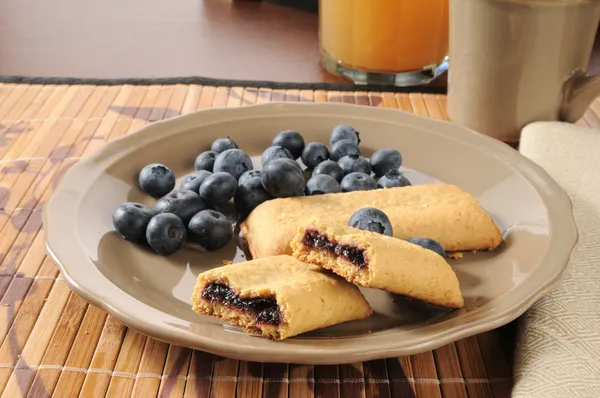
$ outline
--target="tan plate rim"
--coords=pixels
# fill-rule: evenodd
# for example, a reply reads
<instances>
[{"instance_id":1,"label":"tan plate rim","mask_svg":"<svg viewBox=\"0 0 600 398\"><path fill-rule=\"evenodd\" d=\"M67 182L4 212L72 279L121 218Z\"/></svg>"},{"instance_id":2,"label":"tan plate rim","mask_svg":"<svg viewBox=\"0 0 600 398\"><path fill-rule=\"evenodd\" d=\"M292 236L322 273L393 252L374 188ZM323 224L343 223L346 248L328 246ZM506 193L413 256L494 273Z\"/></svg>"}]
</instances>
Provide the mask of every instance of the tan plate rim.
<instances>
[{"instance_id":1,"label":"tan plate rim","mask_svg":"<svg viewBox=\"0 0 600 398\"><path fill-rule=\"evenodd\" d=\"M66 173L43 210L43 221L46 234L46 250L64 276L69 287L92 304L101 308L132 328L159 340L196 349L239 360L282 362L306 364L339 364L410 355L432 350L452 342L502 326L516 319L558 282L567 265L578 239L570 198L554 180L540 167L506 144L453 123L424 117L400 110L334 103L271 103L237 108L215 108L200 111L149 124L135 132L109 142L90 156L81 160ZM537 278L529 278L528 289L521 287L497 301L509 303L506 309L437 333L426 333L426 325L422 336L411 344L393 338L393 333L382 337L380 344L372 341L364 347L360 336L348 350L328 347L321 341L310 347L297 348L275 342L269 349L227 343L167 324L179 319L143 304L114 285L100 273L81 247L77 245L75 215L80 202L86 191L84 181L94 174L99 174L116 159L127 155L129 149L178 132L177 128L184 120L198 125L208 124L215 120L275 115L352 114L372 118L403 121L445 134L451 134L452 138L476 149L494 152L497 160L508 164L534 187L546 206L551 228L551 244L544 261L545 266L535 271ZM74 244L65 245L67 239Z\"/></svg>"}]
</instances>

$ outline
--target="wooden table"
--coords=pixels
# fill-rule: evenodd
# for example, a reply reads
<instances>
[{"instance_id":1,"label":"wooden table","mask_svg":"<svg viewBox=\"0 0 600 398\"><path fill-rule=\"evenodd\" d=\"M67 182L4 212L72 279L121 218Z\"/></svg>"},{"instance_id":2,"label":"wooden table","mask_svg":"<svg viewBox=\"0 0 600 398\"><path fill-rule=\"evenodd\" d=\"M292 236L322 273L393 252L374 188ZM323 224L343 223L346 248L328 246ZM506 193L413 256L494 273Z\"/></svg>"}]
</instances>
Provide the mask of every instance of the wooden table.
<instances>
[{"instance_id":1,"label":"wooden table","mask_svg":"<svg viewBox=\"0 0 600 398\"><path fill-rule=\"evenodd\" d=\"M262 2L243 2L233 3L221 0L85 0L57 0L50 2L35 0L24 3L20 0L3 0L0 4L0 75L16 75L100 78L196 76L246 80L270 80L286 82L335 82L339 80L323 71L318 64L317 29L317 16L310 13Z\"/></svg>"},{"instance_id":2,"label":"wooden table","mask_svg":"<svg viewBox=\"0 0 600 398\"><path fill-rule=\"evenodd\" d=\"M341 80L322 70L319 63L317 15L260 1L202 0L52 0L1 0L0 5L0 75L52 76L90 78L157 77L202 76L211 78L289 82L340 82ZM592 62L593 70L600 70L600 44ZM435 84L445 83L443 78Z\"/></svg>"}]
</instances>

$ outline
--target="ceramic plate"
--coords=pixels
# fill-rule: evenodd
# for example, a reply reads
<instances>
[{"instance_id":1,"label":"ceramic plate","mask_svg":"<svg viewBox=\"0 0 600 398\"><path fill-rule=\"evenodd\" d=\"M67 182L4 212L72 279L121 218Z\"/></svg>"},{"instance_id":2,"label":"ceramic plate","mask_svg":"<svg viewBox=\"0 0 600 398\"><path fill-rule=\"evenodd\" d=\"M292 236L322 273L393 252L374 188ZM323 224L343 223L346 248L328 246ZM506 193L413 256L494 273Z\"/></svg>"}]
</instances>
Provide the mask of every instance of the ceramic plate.
<instances>
[{"instance_id":1,"label":"ceramic plate","mask_svg":"<svg viewBox=\"0 0 600 398\"><path fill-rule=\"evenodd\" d=\"M318 364L337 364L412 354L433 349L459 339L498 327L517 318L558 280L566 265L577 239L569 198L544 171L509 146L453 124L417 116L397 110L341 104L311 104L277 103L239 108L207 110L148 125L139 131L107 144L98 152L75 165L66 175L44 211L47 249L73 289L92 303L104 309L131 327L160 340L242 360ZM243 241L237 240L222 250L208 254L190 247L168 258L160 257L120 239L113 230L111 215L118 204L127 201L137 201L152 205L154 201L139 190L136 183L139 170L148 163L160 162L169 166L180 178L192 170L193 160L217 138L231 136L259 164L260 155L278 131L292 129L301 132L307 141L327 142L331 129L340 122L351 125L361 132L363 154L367 156L380 147L398 148L404 156L403 169L413 184L440 181L455 184L474 195L498 223L506 238L505 242L494 252L466 253L462 260L449 260L458 275L466 306L459 311L444 311L398 298L394 301L386 292L362 289L374 310L373 317L311 332L279 343L248 335L213 318L195 314L191 308L190 298L197 275L228 260L245 261Z\"/></svg>"}]
</instances>

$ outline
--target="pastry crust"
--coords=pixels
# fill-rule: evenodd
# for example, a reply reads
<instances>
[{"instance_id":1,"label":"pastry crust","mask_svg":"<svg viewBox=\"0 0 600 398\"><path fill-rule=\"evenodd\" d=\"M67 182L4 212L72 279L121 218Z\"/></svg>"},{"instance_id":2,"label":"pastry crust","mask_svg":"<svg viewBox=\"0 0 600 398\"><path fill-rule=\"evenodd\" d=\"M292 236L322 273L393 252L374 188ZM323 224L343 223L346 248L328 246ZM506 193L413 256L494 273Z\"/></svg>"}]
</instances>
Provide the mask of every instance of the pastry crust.
<instances>
[{"instance_id":1,"label":"pastry crust","mask_svg":"<svg viewBox=\"0 0 600 398\"><path fill-rule=\"evenodd\" d=\"M260 334L268 338L279 340L288 338L309 331L367 317L372 313L370 306L357 287L317 266L303 263L288 255L282 255L233 264L209 270L199 275L192 298L193 310L198 313L217 317L243 328L249 333ZM251 314L202 298L203 290L211 283L225 284L241 298L274 298L278 304L281 318L279 325L258 322Z\"/></svg>"},{"instance_id":2,"label":"pastry crust","mask_svg":"<svg viewBox=\"0 0 600 398\"><path fill-rule=\"evenodd\" d=\"M253 210L241 227L253 258L257 258L282 254L291 254L290 243L296 233L297 227L313 217L321 218L335 223L346 224L353 213L364 207L374 207L386 213L392 224L395 238L403 239L414 237L424 237L436 240L449 252L472 250L490 250L496 248L502 241L502 235L496 224L473 196L454 185L440 184L429 184L417 186L361 191L313 196L276 199L265 202Z\"/></svg>"},{"instance_id":3,"label":"pastry crust","mask_svg":"<svg viewBox=\"0 0 600 398\"><path fill-rule=\"evenodd\" d=\"M304 262L317 265L334 272L349 281L360 286L379 289L417 299L439 306L453 308L461 308L464 304L458 280L453 270L443 257L434 252L400 239L360 230L347 226L315 219L300 227L291 243L293 256ZM328 249L308 247L304 239L307 232L324 237L334 244L359 249L364 257L365 266L360 267L343 256L340 251L336 253Z\"/></svg>"}]
</instances>

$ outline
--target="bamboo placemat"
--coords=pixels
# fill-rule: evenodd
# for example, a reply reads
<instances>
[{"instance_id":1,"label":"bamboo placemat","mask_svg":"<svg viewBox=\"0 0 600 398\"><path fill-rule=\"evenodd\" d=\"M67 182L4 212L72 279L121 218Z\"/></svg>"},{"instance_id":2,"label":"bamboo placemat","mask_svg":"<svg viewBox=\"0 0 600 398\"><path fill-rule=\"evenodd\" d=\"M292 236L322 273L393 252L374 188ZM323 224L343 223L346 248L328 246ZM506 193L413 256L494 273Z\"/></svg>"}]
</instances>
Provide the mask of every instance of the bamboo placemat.
<instances>
[{"instance_id":1,"label":"bamboo placemat","mask_svg":"<svg viewBox=\"0 0 600 398\"><path fill-rule=\"evenodd\" d=\"M341 102L401 109L445 120L445 97L441 95L265 89L190 85L106 86L80 85L33 85L0 83L0 361L0 397L69 397L73 396L92 397L160 396L169 397L366 397L508 397L512 386L511 371L514 329L512 325L460 341L419 355L338 366L310 366L290 364L262 364L226 359L153 340L133 331L71 292L45 252L41 210L61 177L72 165L110 140L135 130L150 122L205 108L241 106L272 101ZM597 120L594 112L587 117Z\"/></svg>"}]
</instances>

